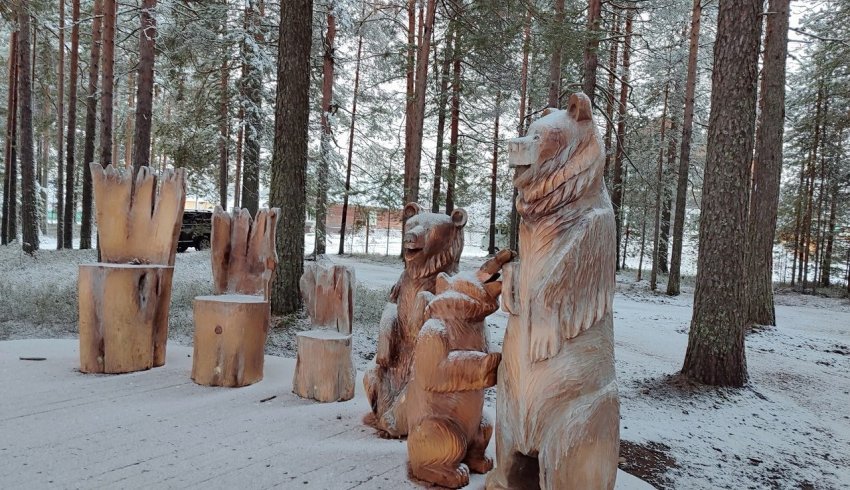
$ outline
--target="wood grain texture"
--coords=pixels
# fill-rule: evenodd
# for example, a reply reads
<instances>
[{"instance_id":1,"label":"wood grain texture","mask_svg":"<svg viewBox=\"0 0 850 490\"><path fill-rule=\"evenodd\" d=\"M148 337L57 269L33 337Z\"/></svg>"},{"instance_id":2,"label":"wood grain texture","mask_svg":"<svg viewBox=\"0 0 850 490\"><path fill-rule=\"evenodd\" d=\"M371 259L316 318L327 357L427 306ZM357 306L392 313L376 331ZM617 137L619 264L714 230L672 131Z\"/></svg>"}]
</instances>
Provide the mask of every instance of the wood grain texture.
<instances>
[{"instance_id":1,"label":"wood grain texture","mask_svg":"<svg viewBox=\"0 0 850 490\"><path fill-rule=\"evenodd\" d=\"M380 324L380 330L375 360L377 365L364 375L364 383L372 411L374 426L387 435L393 437L404 437L408 431L406 403L406 393L412 364L414 344L425 319L426 300L418 293L423 292L433 292L439 273L456 273L463 245L463 229L467 221L467 213L462 209L455 209L451 215L423 212L417 203L408 203L404 209L405 225L403 239L405 269L390 293L390 301L385 308Z\"/></svg>"},{"instance_id":2,"label":"wood grain texture","mask_svg":"<svg viewBox=\"0 0 850 490\"><path fill-rule=\"evenodd\" d=\"M518 189L517 209L523 220L520 229L520 262L508 265L503 285L506 310L510 313L498 376L496 443L496 469L487 476L487 489L553 489L614 488L617 471L619 436L619 404L614 366L612 303L615 281L615 226L612 206L602 180L604 168L603 148L593 121L589 99L581 93L570 97L568 111L552 111L531 125L527 136L509 142L509 162L519 168L514 182Z\"/></svg>"},{"instance_id":3,"label":"wood grain texture","mask_svg":"<svg viewBox=\"0 0 850 490\"><path fill-rule=\"evenodd\" d=\"M110 165L104 169L99 163L91 163L90 167L94 192L100 251L103 263L132 263L174 265L178 237L181 225L186 193L186 173L184 169L166 170L163 175L157 192L157 175L148 167L140 167L133 183L133 172Z\"/></svg>"},{"instance_id":4,"label":"wood grain texture","mask_svg":"<svg viewBox=\"0 0 850 490\"><path fill-rule=\"evenodd\" d=\"M299 283L304 305L312 324L317 327L329 327L343 334L352 334L352 329L355 279L354 272L351 268L335 264L324 256L319 256L316 261L305 265L303 274Z\"/></svg>"},{"instance_id":5,"label":"wood grain texture","mask_svg":"<svg viewBox=\"0 0 850 490\"><path fill-rule=\"evenodd\" d=\"M427 320L419 333L415 346L412 377L408 391L408 454L412 476L416 478L450 488L458 488L469 484L469 472L486 473L492 468L494 462L484 454L492 433L492 424L482 416L484 389L495 385L497 368L501 358L500 353L489 353L485 318L498 309L501 282L495 280L502 265L511 260L514 254L508 250L504 250L483 265L477 274L439 275L436 282L436 296L427 292L420 293L427 301L426 312Z\"/></svg>"},{"instance_id":6,"label":"wood grain texture","mask_svg":"<svg viewBox=\"0 0 850 490\"><path fill-rule=\"evenodd\" d=\"M264 349L270 322L269 286L278 262L275 247L277 223L280 211L276 208L259 210L253 221L247 209L240 209L228 214L218 205L213 212L211 243L211 259L215 296L196 296L194 303L194 349L192 379L199 384L213 386L244 387L262 379Z\"/></svg>"},{"instance_id":7,"label":"wood grain texture","mask_svg":"<svg viewBox=\"0 0 850 490\"><path fill-rule=\"evenodd\" d=\"M195 328L193 345L194 351L191 377L198 384L210 386L243 387L258 382L263 378L264 348L268 331L270 310L268 302L257 296L235 295L220 295L195 297L193 315Z\"/></svg>"},{"instance_id":8,"label":"wood grain texture","mask_svg":"<svg viewBox=\"0 0 850 490\"><path fill-rule=\"evenodd\" d=\"M297 334L297 356L292 392L303 398L307 398L322 402L349 401L354 395L356 371L353 365L351 335L329 330L311 330Z\"/></svg>"},{"instance_id":9,"label":"wood grain texture","mask_svg":"<svg viewBox=\"0 0 850 490\"><path fill-rule=\"evenodd\" d=\"M80 265L78 280L79 318L80 370L85 373L124 373L148 369L164 365L165 358L173 267L157 265L105 264Z\"/></svg>"},{"instance_id":10,"label":"wood grain texture","mask_svg":"<svg viewBox=\"0 0 850 490\"><path fill-rule=\"evenodd\" d=\"M259 210L253 222L247 209L236 210L232 213L225 212L220 206L216 206L213 215L211 242L212 251L211 256L215 294L231 293L249 295L261 295L268 300L269 286L278 262L278 257L275 249L277 225L280 213L279 208Z\"/></svg>"}]
</instances>

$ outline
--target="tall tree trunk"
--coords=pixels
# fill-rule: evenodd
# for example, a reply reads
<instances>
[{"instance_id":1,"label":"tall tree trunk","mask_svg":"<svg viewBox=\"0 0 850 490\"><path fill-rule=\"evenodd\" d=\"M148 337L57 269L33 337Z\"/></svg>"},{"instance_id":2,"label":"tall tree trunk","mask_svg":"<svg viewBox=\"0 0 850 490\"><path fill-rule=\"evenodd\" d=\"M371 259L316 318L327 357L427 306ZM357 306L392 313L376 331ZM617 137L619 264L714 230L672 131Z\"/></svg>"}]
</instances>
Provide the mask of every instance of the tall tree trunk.
<instances>
[{"instance_id":1,"label":"tall tree trunk","mask_svg":"<svg viewBox=\"0 0 850 490\"><path fill-rule=\"evenodd\" d=\"M615 129L614 118L614 114L616 97L615 93L616 89L616 75L618 63L619 51L620 22L617 6L612 4L612 29L610 37L610 44L608 70L608 81L606 99L606 130L604 139L605 149L605 164L604 175L606 183L610 186L611 182L610 171L613 159L612 144L612 137Z\"/></svg>"},{"instance_id":2,"label":"tall tree trunk","mask_svg":"<svg viewBox=\"0 0 850 490\"><path fill-rule=\"evenodd\" d=\"M411 201L412 194L409 164L410 144L411 146L413 135L413 120L412 116L415 106L416 34L416 0L408 0L407 6L408 20L406 66L406 90L405 113L405 134L403 192L403 205Z\"/></svg>"},{"instance_id":3,"label":"tall tree trunk","mask_svg":"<svg viewBox=\"0 0 850 490\"><path fill-rule=\"evenodd\" d=\"M562 43L555 41L552 45L552 50L549 68L549 78L548 107L560 108L560 89L561 73ZM565 0L555 0L553 21L554 29L552 30L558 31L562 28L564 21L564 10ZM561 36L554 36L556 40Z\"/></svg>"},{"instance_id":4,"label":"tall tree trunk","mask_svg":"<svg viewBox=\"0 0 850 490\"><path fill-rule=\"evenodd\" d=\"M17 105L16 100L17 90L16 86L17 76L17 45L18 31L13 31L10 36L9 49L7 108L6 129L4 155L4 190L2 208L2 234L0 234L0 244L4 245L16 239L16 170L15 147L16 133L15 129L17 125L16 117Z\"/></svg>"},{"instance_id":5,"label":"tall tree trunk","mask_svg":"<svg viewBox=\"0 0 850 490\"><path fill-rule=\"evenodd\" d=\"M697 80L697 60L699 45L699 36L702 6L701 0L694 0L692 12L689 48L689 52L682 131L681 146L678 170L674 220L673 225L673 241L666 294L676 296L680 294L681 261L687 200L687 194L691 140L693 126L695 91Z\"/></svg>"},{"instance_id":6,"label":"tall tree trunk","mask_svg":"<svg viewBox=\"0 0 850 490\"><path fill-rule=\"evenodd\" d=\"M349 202L349 196L351 184L351 174L353 159L353 152L357 106L357 102L359 91L360 73L363 39L362 31L358 33L358 44L355 69L354 90L353 88L351 118L349 131L348 150L347 157L344 196L341 216L340 235L340 241L338 251L339 255L343 255Z\"/></svg>"},{"instance_id":7,"label":"tall tree trunk","mask_svg":"<svg viewBox=\"0 0 850 490\"><path fill-rule=\"evenodd\" d=\"M95 0L93 5L92 40L88 70L88 85L87 90L84 153L82 165L82 216L80 238L80 249L90 249L93 220L92 184L91 175L88 168L89 164L95 161L95 146L97 115L97 106L98 100L97 95L101 38L101 33L103 6L103 0Z\"/></svg>"},{"instance_id":8,"label":"tall tree trunk","mask_svg":"<svg viewBox=\"0 0 850 490\"><path fill-rule=\"evenodd\" d=\"M314 245L314 256L326 254L327 189L329 169L332 157L332 129L330 123L329 116L333 108L333 99L335 50L334 41L336 34L336 20L334 12L334 6L331 0L328 6L327 21L327 30L324 42L322 90L321 112L321 139L320 143L321 159L317 168L316 223L316 229Z\"/></svg>"},{"instance_id":9,"label":"tall tree trunk","mask_svg":"<svg viewBox=\"0 0 850 490\"><path fill-rule=\"evenodd\" d=\"M623 223L623 213L622 209L624 201L625 175L624 165L627 107L629 88L629 77L631 46L633 22L636 7L630 3L627 7L625 26L625 34L622 61L622 70L620 96L618 110L617 138L612 181L612 203L615 216L615 220L617 247L617 258L621 257L621 242ZM622 250L622 256L625 257L625 250Z\"/></svg>"},{"instance_id":10,"label":"tall tree trunk","mask_svg":"<svg viewBox=\"0 0 850 490\"><path fill-rule=\"evenodd\" d=\"M17 81L19 121L18 144L20 155L21 179L21 212L22 248L25 253L32 254L39 249L37 196L33 149L32 88L31 45L30 20L28 2L16 0L19 33L18 43L19 64Z\"/></svg>"},{"instance_id":11,"label":"tall tree trunk","mask_svg":"<svg viewBox=\"0 0 850 490\"><path fill-rule=\"evenodd\" d=\"M587 21L588 33L588 39L584 54L584 62L583 91L589 98L592 104L594 102L596 85L598 62L599 30L601 18L601 14L602 0L588 0L588 17Z\"/></svg>"},{"instance_id":12,"label":"tall tree trunk","mask_svg":"<svg viewBox=\"0 0 850 490\"><path fill-rule=\"evenodd\" d=\"M64 171L65 163L62 154L62 149L64 145L64 94L65 72L65 0L59 0L58 58L57 71L58 72L56 110L57 124L57 170L56 193L57 212L56 229L57 249L65 249L63 220L65 215L64 208L65 201L64 196Z\"/></svg>"},{"instance_id":13,"label":"tall tree trunk","mask_svg":"<svg viewBox=\"0 0 850 490\"><path fill-rule=\"evenodd\" d=\"M436 141L436 153L431 203L432 203L432 213L439 213L442 178L442 174L446 113L446 106L448 102L448 86L450 75L452 57L453 41L453 22L450 18L449 22L448 31L443 52L443 58L442 67L440 71L440 82L438 104L438 117Z\"/></svg>"},{"instance_id":14,"label":"tall tree trunk","mask_svg":"<svg viewBox=\"0 0 850 490\"><path fill-rule=\"evenodd\" d=\"M659 240L659 248L657 256L658 268L659 272L664 274L668 273L668 251L671 223L671 218L672 196L670 187L668 183L673 174L678 146L678 142L676 136L677 122L675 118L675 114L671 114L669 133L669 137L667 161L664 172L662 192L664 196L663 199L661 219L661 226ZM677 82L673 82L673 93L678 93Z\"/></svg>"},{"instance_id":15,"label":"tall tree trunk","mask_svg":"<svg viewBox=\"0 0 850 490\"><path fill-rule=\"evenodd\" d=\"M836 222L837 202L839 198L838 186L833 182L830 200L830 209L827 227L826 228L826 243L822 261L820 283L821 287L831 287L831 273L834 237L836 228Z\"/></svg>"},{"instance_id":16,"label":"tall tree trunk","mask_svg":"<svg viewBox=\"0 0 850 490\"><path fill-rule=\"evenodd\" d=\"M124 167L130 169L133 165L133 149L134 129L135 107L136 92L135 83L135 74L131 72L128 75L127 106L127 116L125 120L124 137Z\"/></svg>"},{"instance_id":17,"label":"tall tree trunk","mask_svg":"<svg viewBox=\"0 0 850 490\"><path fill-rule=\"evenodd\" d=\"M759 119L753 168L752 187L750 194L746 259L747 296L749 300L747 324L775 325L775 313L772 284L773 280L773 246L775 234L783 157L782 153L785 111L785 89L787 46L789 24L790 0L770 0L766 26L764 57L759 106Z\"/></svg>"},{"instance_id":18,"label":"tall tree trunk","mask_svg":"<svg viewBox=\"0 0 850 490\"><path fill-rule=\"evenodd\" d=\"M806 189L806 200L804 206L803 224L801 240L801 264L798 279L801 283L802 291L805 292L808 286L809 266L814 189L815 185L815 170L821 146L822 132L825 128L824 117L827 112L825 108L828 99L825 94L823 81L821 81L816 103L815 129L814 142L810 154L808 165Z\"/></svg>"},{"instance_id":19,"label":"tall tree trunk","mask_svg":"<svg viewBox=\"0 0 850 490\"><path fill-rule=\"evenodd\" d=\"M238 209L241 208L242 168L244 137L244 108L242 108L240 103L237 119L238 129L237 134L234 179L234 209Z\"/></svg>"},{"instance_id":20,"label":"tall tree trunk","mask_svg":"<svg viewBox=\"0 0 850 490\"><path fill-rule=\"evenodd\" d=\"M520 137L525 135L527 123L526 118L526 108L528 93L528 76L531 30L531 11L526 9L525 21L523 37L523 54L520 81L520 97L517 132ZM518 195L518 191L516 187L512 185L511 208L509 238L509 247L511 250L518 251L518 235L520 218L517 211L516 202Z\"/></svg>"},{"instance_id":21,"label":"tall tree trunk","mask_svg":"<svg viewBox=\"0 0 850 490\"><path fill-rule=\"evenodd\" d=\"M501 106L501 91L497 91L496 100L496 114L494 127L493 157L492 161L490 191L490 214L489 231L488 254L495 255L496 251L496 202L497 188L499 144L499 129Z\"/></svg>"},{"instance_id":22,"label":"tall tree trunk","mask_svg":"<svg viewBox=\"0 0 850 490\"><path fill-rule=\"evenodd\" d=\"M223 57L220 72L220 119L219 152L219 202L223 209L228 210L228 169L230 132L229 109L229 61L226 53Z\"/></svg>"},{"instance_id":23,"label":"tall tree trunk","mask_svg":"<svg viewBox=\"0 0 850 490\"><path fill-rule=\"evenodd\" d=\"M279 43L278 56L277 91L275 109L275 132L271 182L271 206L281 207L282 212L278 228L277 253L280 260L271 293L272 309L275 314L287 314L297 312L301 304L298 283L303 271L305 211L306 192L305 181L307 162L308 125L309 115L310 62L312 17L312 0L291 0L281 3L281 19L278 38L289 41Z\"/></svg>"},{"instance_id":24,"label":"tall tree trunk","mask_svg":"<svg viewBox=\"0 0 850 490\"><path fill-rule=\"evenodd\" d=\"M639 251L639 261L636 282L640 282L642 279L642 269L645 252L646 239L647 215L646 211L647 205L647 195L645 191L643 194L643 203L641 217L641 241Z\"/></svg>"},{"instance_id":25,"label":"tall tree trunk","mask_svg":"<svg viewBox=\"0 0 850 490\"><path fill-rule=\"evenodd\" d=\"M142 8L140 16L141 28L139 39L139 60L137 72L137 83L135 125L133 144L133 163L134 173L139 171L140 167L150 165L151 157L152 104L153 94L155 45L157 32L156 19L153 13L158 0L142 0Z\"/></svg>"},{"instance_id":26,"label":"tall tree trunk","mask_svg":"<svg viewBox=\"0 0 850 490\"><path fill-rule=\"evenodd\" d=\"M450 215L454 209L454 203L457 173L459 133L460 103L461 81L461 60L460 55L461 41L460 32L457 32L454 45L451 107L450 118L450 141L448 161L449 165L447 179L446 204L446 214Z\"/></svg>"},{"instance_id":27,"label":"tall tree trunk","mask_svg":"<svg viewBox=\"0 0 850 490\"><path fill-rule=\"evenodd\" d=\"M744 248L739 246L746 241L748 184L754 141L762 4L761 0L720 0L712 77L711 111L709 121L707 153L700 222L699 253L693 315L682 373L689 378L705 384L727 386L743 386L747 379L744 339L744 328L747 317L746 279L744 273Z\"/></svg>"},{"instance_id":28,"label":"tall tree trunk","mask_svg":"<svg viewBox=\"0 0 850 490\"><path fill-rule=\"evenodd\" d=\"M256 42L242 44L245 49L246 69L243 80L245 115L244 150L242 175L243 181L241 196L243 207L249 210L252 215L256 214L259 207L260 149L260 140L262 133L262 74L260 70L260 53L254 48L258 48L262 40L260 30L260 17L255 6L256 0L249 0L245 11L248 34L252 36Z\"/></svg>"},{"instance_id":29,"label":"tall tree trunk","mask_svg":"<svg viewBox=\"0 0 850 490\"><path fill-rule=\"evenodd\" d=\"M66 248L73 248L73 230L76 219L76 208L74 196L76 167L75 153L76 149L76 129L79 60L79 33L80 11L80 0L72 0L72 23L70 65L68 88L68 118L65 163L65 192L63 241Z\"/></svg>"},{"instance_id":30,"label":"tall tree trunk","mask_svg":"<svg viewBox=\"0 0 850 490\"><path fill-rule=\"evenodd\" d=\"M102 72L100 132L100 154L101 162L104 167L112 163L113 124L114 84L114 56L117 4L116 0L103 0L102 64Z\"/></svg>"},{"instance_id":31,"label":"tall tree trunk","mask_svg":"<svg viewBox=\"0 0 850 490\"><path fill-rule=\"evenodd\" d=\"M414 104L407 106L413 110L407 114L407 118L411 123L411 139L406 143L405 160L405 202L417 202L419 198L419 183L421 167L421 160L427 79L429 60L429 53L436 8L436 0L427 0L423 30L416 58L416 69L414 93Z\"/></svg>"},{"instance_id":32,"label":"tall tree trunk","mask_svg":"<svg viewBox=\"0 0 850 490\"><path fill-rule=\"evenodd\" d=\"M661 212L663 193L663 175L664 163L665 139L667 123L667 114L670 83L669 80L665 86L663 108L661 120L661 125L659 141L659 153L656 174L656 192L654 208L653 249L652 258L652 263L650 283L650 288L653 292L657 289L657 278L659 270L658 260L660 244Z\"/></svg>"}]
</instances>

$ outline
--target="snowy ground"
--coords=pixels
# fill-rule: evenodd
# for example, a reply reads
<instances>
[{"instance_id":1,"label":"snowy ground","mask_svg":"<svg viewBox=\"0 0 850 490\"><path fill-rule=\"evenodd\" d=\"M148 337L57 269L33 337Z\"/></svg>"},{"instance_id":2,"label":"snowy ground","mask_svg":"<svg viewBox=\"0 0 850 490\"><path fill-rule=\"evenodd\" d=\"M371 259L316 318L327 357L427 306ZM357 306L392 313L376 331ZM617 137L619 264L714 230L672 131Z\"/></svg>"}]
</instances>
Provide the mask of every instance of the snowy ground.
<instances>
[{"instance_id":1,"label":"snowy ground","mask_svg":"<svg viewBox=\"0 0 850 490\"><path fill-rule=\"evenodd\" d=\"M167 363L162 368L119 376L84 375L70 368L78 363L78 343L72 340L21 340L0 343L0 387L5 395L0 401L0 485L4 488L233 488L246 485L250 488L357 489L427 488L408 479L406 446L403 441L383 439L361 421L369 406L359 382L354 400L319 405L291 394L295 360L266 356L263 381L241 389L211 388L195 385L190 379L192 349L169 345ZM650 486L621 471L616 490L644 490ZM484 476L472 475L470 489L482 489ZM38 362L19 358L44 358Z\"/></svg>"},{"instance_id":2,"label":"snowy ground","mask_svg":"<svg viewBox=\"0 0 850 490\"><path fill-rule=\"evenodd\" d=\"M688 387L670 377L682 366L693 297L688 287L679 298L650 293L646 282L635 283L630 273L618 276L618 291L614 302L617 365L622 401L622 437L627 443L625 467L635 467L656 485L671 488L848 488L850 479L850 301L787 293L777 294L778 327L747 336L750 384L742 390ZM42 251L33 259L12 247L0 247L0 340L35 338L72 338L76 336L76 264L96 261L93 251ZM333 259L354 267L358 281L355 315L355 346L358 369L367 368L373 356L378 322L386 294L402 269L392 250L389 257L337 257ZM191 251L177 256L170 330L172 344L191 345L191 298L211 291L209 253ZM281 318L269 338L267 353L292 356L294 331L308 327L304 318ZM489 318L494 343L499 343L507 320L502 312ZM462 259L461 269L472 269L482 261L477 250Z\"/></svg>"}]
</instances>

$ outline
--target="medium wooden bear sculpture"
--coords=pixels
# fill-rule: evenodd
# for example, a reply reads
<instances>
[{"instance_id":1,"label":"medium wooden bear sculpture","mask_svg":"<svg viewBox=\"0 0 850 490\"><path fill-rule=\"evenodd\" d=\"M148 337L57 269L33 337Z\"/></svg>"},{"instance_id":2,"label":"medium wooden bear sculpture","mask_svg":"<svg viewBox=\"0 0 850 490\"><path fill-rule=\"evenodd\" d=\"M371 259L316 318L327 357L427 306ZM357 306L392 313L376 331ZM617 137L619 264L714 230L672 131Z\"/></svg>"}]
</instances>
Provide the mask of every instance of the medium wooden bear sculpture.
<instances>
[{"instance_id":1,"label":"medium wooden bear sculpture","mask_svg":"<svg viewBox=\"0 0 850 490\"><path fill-rule=\"evenodd\" d=\"M469 484L469 472L486 473L493 467L492 460L484 455L492 433L492 424L483 418L484 389L495 384L497 367L501 358L500 353L489 353L485 318L498 309L502 282L496 280L501 267L513 258L512 251L504 250L484 264L476 274L464 273L451 277L440 273L436 283L436 296L427 292L420 293L427 301L426 315L428 319L419 333L415 347L412 378L408 390L408 419L409 423L408 450L411 471L414 477L450 488L458 488Z\"/></svg>"},{"instance_id":2,"label":"medium wooden bear sculpture","mask_svg":"<svg viewBox=\"0 0 850 490\"><path fill-rule=\"evenodd\" d=\"M487 489L612 489L617 473L619 437L619 403L615 376L612 302L615 283L615 226L612 207L603 182L604 152L592 118L590 100L581 93L571 96L568 111L553 110L531 125L527 136L509 142L509 163L519 168L514 181L518 190L517 209L523 220L519 231L520 263L505 265L503 283L503 307L510 313L498 376L496 443L496 469L487 477Z\"/></svg>"},{"instance_id":3,"label":"medium wooden bear sculpture","mask_svg":"<svg viewBox=\"0 0 850 490\"><path fill-rule=\"evenodd\" d=\"M372 411L366 421L390 437L404 437L408 431L406 404L406 394L416 338L424 321L426 299L417 295L424 291L433 292L438 273L456 273L463 246L463 228L467 221L467 213L462 209L455 209L451 215L423 212L417 203L408 203L404 209L405 225L403 239L405 269L390 294L390 301L383 312L374 367L364 375L364 386Z\"/></svg>"}]
</instances>

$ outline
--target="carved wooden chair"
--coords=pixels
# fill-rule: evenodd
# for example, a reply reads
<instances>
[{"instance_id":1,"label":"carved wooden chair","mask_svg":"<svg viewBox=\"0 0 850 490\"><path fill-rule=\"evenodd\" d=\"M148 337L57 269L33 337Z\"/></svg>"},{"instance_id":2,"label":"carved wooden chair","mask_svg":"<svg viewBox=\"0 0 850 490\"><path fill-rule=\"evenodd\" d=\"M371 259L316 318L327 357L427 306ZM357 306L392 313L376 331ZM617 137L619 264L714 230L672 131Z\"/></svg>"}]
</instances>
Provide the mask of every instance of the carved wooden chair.
<instances>
[{"instance_id":1,"label":"carved wooden chair","mask_svg":"<svg viewBox=\"0 0 850 490\"><path fill-rule=\"evenodd\" d=\"M157 177L149 167L141 167L134 179L132 171L93 163L90 167L94 192L101 263L80 265L78 281L80 354L80 371L86 373L127 373L164 365L174 260L185 201L186 175L183 169L165 171L158 187Z\"/></svg>"},{"instance_id":2,"label":"carved wooden chair","mask_svg":"<svg viewBox=\"0 0 850 490\"><path fill-rule=\"evenodd\" d=\"M297 360L293 383L293 392L302 397L324 402L343 401L353 398L356 373L352 358L352 334L354 272L347 267L333 264L329 259L321 256L314 262L306 265L299 284L303 300L314 329L297 334Z\"/></svg>"},{"instance_id":3,"label":"carved wooden chair","mask_svg":"<svg viewBox=\"0 0 850 490\"><path fill-rule=\"evenodd\" d=\"M269 286L278 261L275 248L276 227L279 216L279 208L259 210L253 223L247 208L228 213L217 206L212 217L211 256L214 284L214 295L196 297L194 301L194 348L192 378L198 385L240 387L259 382L263 376L264 350L270 319Z\"/></svg>"}]
</instances>

